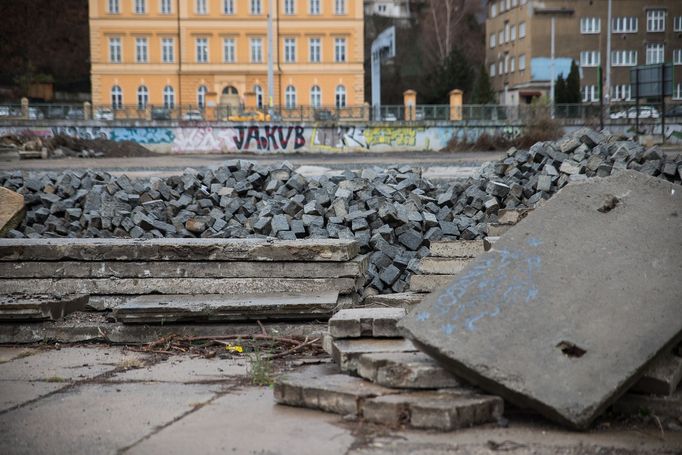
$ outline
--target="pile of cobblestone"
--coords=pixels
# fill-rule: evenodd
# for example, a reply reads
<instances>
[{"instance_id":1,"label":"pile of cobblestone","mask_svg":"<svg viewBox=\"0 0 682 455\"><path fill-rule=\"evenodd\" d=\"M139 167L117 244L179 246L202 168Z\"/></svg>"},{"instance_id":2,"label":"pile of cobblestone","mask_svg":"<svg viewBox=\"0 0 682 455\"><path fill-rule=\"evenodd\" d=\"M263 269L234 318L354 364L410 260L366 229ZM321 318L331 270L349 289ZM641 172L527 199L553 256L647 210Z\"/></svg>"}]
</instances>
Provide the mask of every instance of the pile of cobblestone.
<instances>
[{"instance_id":1,"label":"pile of cobblestone","mask_svg":"<svg viewBox=\"0 0 682 455\"><path fill-rule=\"evenodd\" d=\"M646 150L639 144L584 128L555 142L538 142L528 150L510 150L505 159L483 165L480 178L437 184L421 177L420 170L408 167L368 168L356 173L348 171L339 176L309 179L301 175L287 162L274 166L263 166L249 161L231 160L213 169L186 169L182 175L133 181L126 176L114 177L104 172L79 170L57 173L29 173L18 171L0 175L0 185L24 194L27 208L26 217L17 230L10 231L9 237L85 237L100 238L223 237L228 238L273 237L285 240L305 238L356 239L364 252L371 253L368 285L380 293L403 292L421 257L428 256L431 241L484 238L490 223L498 222L498 210L532 207L570 182L609 175L622 169L631 169L679 183L682 173L682 157L674 159L653 148Z\"/></svg>"}]
</instances>

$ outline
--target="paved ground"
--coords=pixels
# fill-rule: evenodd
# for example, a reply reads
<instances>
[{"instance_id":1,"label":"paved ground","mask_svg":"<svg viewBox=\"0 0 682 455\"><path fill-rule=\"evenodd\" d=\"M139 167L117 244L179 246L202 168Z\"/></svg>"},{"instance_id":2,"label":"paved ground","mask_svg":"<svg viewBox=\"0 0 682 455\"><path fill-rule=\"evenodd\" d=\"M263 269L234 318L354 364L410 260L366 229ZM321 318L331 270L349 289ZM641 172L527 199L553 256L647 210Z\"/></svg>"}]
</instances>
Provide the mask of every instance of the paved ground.
<instances>
[{"instance_id":1,"label":"paved ground","mask_svg":"<svg viewBox=\"0 0 682 455\"><path fill-rule=\"evenodd\" d=\"M325 413L275 405L270 388L251 385L248 359L203 359L176 356L165 360L116 347L83 346L54 349L0 347L0 453L7 454L88 454L111 453L152 454L194 453L279 454L442 454L446 453L485 454L501 453L520 454L545 453L592 454L682 453L682 432L659 431L655 426L624 424L603 420L598 428L586 433L571 433L537 418L511 413L508 428L492 425L450 433L408 431L371 426Z\"/></svg>"}]
</instances>

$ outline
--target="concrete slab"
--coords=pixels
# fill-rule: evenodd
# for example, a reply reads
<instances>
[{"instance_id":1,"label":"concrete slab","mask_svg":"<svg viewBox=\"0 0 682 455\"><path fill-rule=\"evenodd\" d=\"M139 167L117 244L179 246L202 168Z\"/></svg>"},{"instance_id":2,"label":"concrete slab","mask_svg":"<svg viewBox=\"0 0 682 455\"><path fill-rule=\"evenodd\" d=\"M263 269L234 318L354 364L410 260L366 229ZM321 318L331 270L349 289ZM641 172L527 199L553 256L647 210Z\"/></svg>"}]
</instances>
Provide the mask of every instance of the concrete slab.
<instances>
[{"instance_id":1,"label":"concrete slab","mask_svg":"<svg viewBox=\"0 0 682 455\"><path fill-rule=\"evenodd\" d=\"M469 258L476 257L484 252L483 240L457 240L455 241L437 241L431 242L430 246L431 256L437 257L456 258Z\"/></svg>"},{"instance_id":2,"label":"concrete slab","mask_svg":"<svg viewBox=\"0 0 682 455\"><path fill-rule=\"evenodd\" d=\"M13 360L17 358L21 358L26 357L33 354L37 352L37 349L18 347L0 347L0 364Z\"/></svg>"},{"instance_id":3,"label":"concrete slab","mask_svg":"<svg viewBox=\"0 0 682 455\"><path fill-rule=\"evenodd\" d=\"M335 339L332 343L332 357L342 372L352 373L356 373L360 358L363 354L374 353L403 352L416 352L417 348L409 340L401 339L385 339L363 338L355 339Z\"/></svg>"},{"instance_id":4,"label":"concrete slab","mask_svg":"<svg viewBox=\"0 0 682 455\"><path fill-rule=\"evenodd\" d=\"M455 374L521 406L531 406L553 420L583 429L609 405L637 381L657 354L679 342L682 335L682 254L682 223L678 220L682 209L682 187L629 170L609 178L569 185L502 237L491 250L475 260L445 289L429 296L400 323L424 351L438 359Z\"/></svg>"},{"instance_id":5,"label":"concrete slab","mask_svg":"<svg viewBox=\"0 0 682 455\"><path fill-rule=\"evenodd\" d=\"M6 232L17 227L21 222L25 213L24 196L8 189L0 186L0 237L4 236Z\"/></svg>"},{"instance_id":6,"label":"concrete slab","mask_svg":"<svg viewBox=\"0 0 682 455\"><path fill-rule=\"evenodd\" d=\"M383 387L407 389L442 389L462 386L461 382L453 375L442 367L432 358L421 352L402 352L398 353L374 353L361 355L358 361L357 375Z\"/></svg>"},{"instance_id":7,"label":"concrete slab","mask_svg":"<svg viewBox=\"0 0 682 455\"><path fill-rule=\"evenodd\" d=\"M682 389L670 396L648 395L629 393L625 395L615 402L613 406L613 410L621 414L638 416L647 415L654 415L660 418L667 417L682 419Z\"/></svg>"},{"instance_id":8,"label":"concrete slab","mask_svg":"<svg viewBox=\"0 0 682 455\"><path fill-rule=\"evenodd\" d=\"M155 294L242 294L247 291L254 294L264 294L277 292L292 293L301 293L337 290L341 293L349 293L355 291L356 287L355 279L351 278L302 279L274 278L165 278L123 279L112 278L104 279L46 279L0 279L0 293L8 294L17 293L51 294L132 295Z\"/></svg>"},{"instance_id":9,"label":"concrete slab","mask_svg":"<svg viewBox=\"0 0 682 455\"><path fill-rule=\"evenodd\" d=\"M223 396L141 442L126 453L135 454L154 454L165 455L195 453L200 440L200 453L207 455L221 455L226 453L271 455L287 453L302 455L333 455L346 453L355 441L350 431L338 425L339 416L294 407L273 405L273 390L265 388L244 388Z\"/></svg>"},{"instance_id":10,"label":"concrete slab","mask_svg":"<svg viewBox=\"0 0 682 455\"><path fill-rule=\"evenodd\" d=\"M194 383L223 381L230 378L248 376L248 359L216 359L192 358L188 356L175 356L147 367L132 369L115 374L106 380L112 382L126 382L133 381Z\"/></svg>"},{"instance_id":11,"label":"concrete slab","mask_svg":"<svg viewBox=\"0 0 682 455\"><path fill-rule=\"evenodd\" d=\"M48 382L26 381L0 381L0 413L47 395L70 385L68 382Z\"/></svg>"},{"instance_id":12,"label":"concrete slab","mask_svg":"<svg viewBox=\"0 0 682 455\"><path fill-rule=\"evenodd\" d=\"M367 272L368 255L363 255L346 262L271 262L239 261L211 261L209 266L204 262L176 261L129 262L115 261L99 261L83 262L75 261L45 262L0 262L0 277L7 278L138 278L255 278L259 277L274 278L323 278L354 277Z\"/></svg>"},{"instance_id":13,"label":"concrete slab","mask_svg":"<svg viewBox=\"0 0 682 455\"><path fill-rule=\"evenodd\" d=\"M469 258L450 258L428 257L420 259L419 268L419 273L426 275L432 274L441 275L451 275L459 273L472 260Z\"/></svg>"},{"instance_id":14,"label":"concrete slab","mask_svg":"<svg viewBox=\"0 0 682 455\"><path fill-rule=\"evenodd\" d=\"M412 292L403 292L405 293L385 294L372 295L364 298L363 305L373 307L397 307L409 309L423 300L424 296L425 295Z\"/></svg>"},{"instance_id":15,"label":"concrete slab","mask_svg":"<svg viewBox=\"0 0 682 455\"><path fill-rule=\"evenodd\" d=\"M397 322L405 316L406 312L404 308L353 308L339 311L329 319L329 333L334 338L384 337L397 338L401 336L396 327Z\"/></svg>"},{"instance_id":16,"label":"concrete slab","mask_svg":"<svg viewBox=\"0 0 682 455\"><path fill-rule=\"evenodd\" d=\"M489 223L487 232L488 236L497 237L504 235L510 228L514 226L514 224L508 223L502 224L504 223Z\"/></svg>"},{"instance_id":17,"label":"concrete slab","mask_svg":"<svg viewBox=\"0 0 682 455\"><path fill-rule=\"evenodd\" d=\"M84 311L90 297L87 295L66 295L62 296L20 295L0 295L0 321L24 321L31 320L35 321L50 320L55 321L63 318L63 317L76 311Z\"/></svg>"},{"instance_id":18,"label":"concrete slab","mask_svg":"<svg viewBox=\"0 0 682 455\"><path fill-rule=\"evenodd\" d=\"M170 238L139 240L123 239L98 239L71 238L67 239L0 239L0 261L167 261L171 260L192 261L283 261L305 262L310 261L335 262L349 261L359 255L359 244L353 240L327 239L310 239L291 241L284 241L269 239L184 239Z\"/></svg>"},{"instance_id":19,"label":"concrete slab","mask_svg":"<svg viewBox=\"0 0 682 455\"><path fill-rule=\"evenodd\" d=\"M326 318L332 315L338 301L338 291L294 295L284 294L244 295L171 295L167 296L153 295L144 295L132 300L114 309L113 316L117 321L125 323L149 323L256 320L291 319L315 319Z\"/></svg>"},{"instance_id":20,"label":"concrete slab","mask_svg":"<svg viewBox=\"0 0 682 455\"><path fill-rule=\"evenodd\" d=\"M100 347L81 347L46 351L24 358L19 358L3 364L0 370L0 381L16 380L21 381L45 381L57 383L90 379L120 367L124 367L132 363L138 363L140 359L146 358L144 354L123 351L119 349Z\"/></svg>"},{"instance_id":21,"label":"concrete slab","mask_svg":"<svg viewBox=\"0 0 682 455\"><path fill-rule=\"evenodd\" d=\"M411 275L409 285L410 291L420 293L429 293L442 288L450 284L455 279L456 275Z\"/></svg>"},{"instance_id":22,"label":"concrete slab","mask_svg":"<svg viewBox=\"0 0 682 455\"><path fill-rule=\"evenodd\" d=\"M484 249L486 252L491 250L492 249L494 244L499 240L499 237L491 236L487 236L489 237L484 238Z\"/></svg>"},{"instance_id":23,"label":"concrete slab","mask_svg":"<svg viewBox=\"0 0 682 455\"><path fill-rule=\"evenodd\" d=\"M646 370L641 378L629 391L633 392L658 395L672 395L678 387L682 379L682 358L670 353L665 353L658 356Z\"/></svg>"},{"instance_id":24,"label":"concrete slab","mask_svg":"<svg viewBox=\"0 0 682 455\"><path fill-rule=\"evenodd\" d=\"M0 415L0 453L58 453L81 454L112 454L134 444L155 431L214 398L218 387L213 385L190 385L166 383L159 384L84 384L50 396L10 412Z\"/></svg>"},{"instance_id":25,"label":"concrete slab","mask_svg":"<svg viewBox=\"0 0 682 455\"><path fill-rule=\"evenodd\" d=\"M276 379L274 386L274 397L277 403L286 405L320 410L342 415L362 415L362 405L366 399L383 395L396 393L395 390L388 389L371 383L362 379L344 374L337 374L332 366L315 366L302 369L297 372L284 375Z\"/></svg>"},{"instance_id":26,"label":"concrete slab","mask_svg":"<svg viewBox=\"0 0 682 455\"><path fill-rule=\"evenodd\" d=\"M504 405L502 398L491 396L479 395L464 391L424 391L393 395L383 396L367 400L363 407L363 415L366 420L377 423L393 425L404 424L414 428L442 431L450 431L485 423L497 421L503 415Z\"/></svg>"}]
</instances>

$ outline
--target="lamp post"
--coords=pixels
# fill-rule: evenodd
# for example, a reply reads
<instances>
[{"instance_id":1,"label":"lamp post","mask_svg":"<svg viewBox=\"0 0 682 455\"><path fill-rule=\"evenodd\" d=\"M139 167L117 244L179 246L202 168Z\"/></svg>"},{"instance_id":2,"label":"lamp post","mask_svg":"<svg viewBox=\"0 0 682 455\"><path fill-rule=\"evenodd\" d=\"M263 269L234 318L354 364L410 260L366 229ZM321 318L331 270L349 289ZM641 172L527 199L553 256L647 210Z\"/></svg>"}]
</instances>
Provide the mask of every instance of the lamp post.
<instances>
[{"instance_id":1,"label":"lamp post","mask_svg":"<svg viewBox=\"0 0 682 455\"><path fill-rule=\"evenodd\" d=\"M267 56L268 62L267 74L268 92L268 103L270 114L272 115L274 96L274 72L273 49L273 0L269 0L267 31L268 35L268 52Z\"/></svg>"}]
</instances>

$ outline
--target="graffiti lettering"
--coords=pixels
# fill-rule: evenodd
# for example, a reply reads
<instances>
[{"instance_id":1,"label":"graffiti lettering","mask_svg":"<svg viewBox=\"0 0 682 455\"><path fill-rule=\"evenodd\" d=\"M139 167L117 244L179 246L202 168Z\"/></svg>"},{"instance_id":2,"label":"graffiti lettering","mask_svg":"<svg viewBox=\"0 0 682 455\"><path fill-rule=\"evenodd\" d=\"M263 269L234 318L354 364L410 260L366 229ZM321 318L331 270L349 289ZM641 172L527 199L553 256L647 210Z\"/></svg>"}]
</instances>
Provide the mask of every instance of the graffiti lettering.
<instances>
[{"instance_id":1,"label":"graffiti lettering","mask_svg":"<svg viewBox=\"0 0 682 455\"><path fill-rule=\"evenodd\" d=\"M288 150L293 134L293 149L298 150L305 146L306 142L304 134L304 128L300 126L291 126L287 127L277 126L265 126L262 131L260 126L235 126L236 133L233 138L236 149L240 151L246 151L253 150L254 144L257 151L278 150Z\"/></svg>"},{"instance_id":2,"label":"graffiti lettering","mask_svg":"<svg viewBox=\"0 0 682 455\"><path fill-rule=\"evenodd\" d=\"M115 128L111 130L110 139L116 141L132 141L141 144L169 144L173 142L175 136L172 130L168 128Z\"/></svg>"},{"instance_id":3,"label":"graffiti lettering","mask_svg":"<svg viewBox=\"0 0 682 455\"><path fill-rule=\"evenodd\" d=\"M402 146L415 146L417 142L417 133L423 132L425 128L418 128L399 127L395 128L368 128L364 130L364 135L368 148L377 145Z\"/></svg>"}]
</instances>

